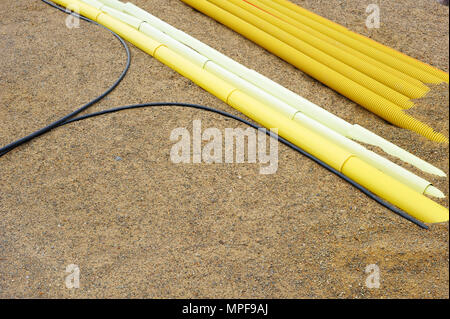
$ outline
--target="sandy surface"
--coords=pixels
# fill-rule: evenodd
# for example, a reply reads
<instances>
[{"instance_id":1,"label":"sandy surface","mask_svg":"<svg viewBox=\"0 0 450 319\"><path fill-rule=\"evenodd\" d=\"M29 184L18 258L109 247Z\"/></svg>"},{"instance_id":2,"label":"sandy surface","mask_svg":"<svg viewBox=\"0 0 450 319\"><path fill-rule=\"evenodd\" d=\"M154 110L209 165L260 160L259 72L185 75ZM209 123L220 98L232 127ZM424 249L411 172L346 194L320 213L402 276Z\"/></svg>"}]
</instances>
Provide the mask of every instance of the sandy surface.
<instances>
[{"instance_id":1,"label":"sandy surface","mask_svg":"<svg viewBox=\"0 0 450 319\"><path fill-rule=\"evenodd\" d=\"M298 298L315 297L372 298L415 297L426 298L449 297L449 274L448 223L433 226L425 232L377 204L337 177L283 145L279 145L279 169L275 175L259 175L259 164L173 164L169 159L171 131L177 127L191 128L193 119L201 119L204 127L245 127L231 120L199 111L166 108L129 111L88 120L58 129L0 158L0 298L83 297L155 298L172 297L237 297ZM0 1L0 146L45 125L92 99L115 81L124 66L125 54L118 41L103 29L83 22L78 30L65 28L66 15L38 1ZM432 143L414 133L394 127L235 33L177 0L141 0L134 3L347 120L368 128L443 169L449 171L449 147ZM380 1L382 25L377 31L365 28L365 10L370 0L329 1L295 0L304 7L448 72L449 8L428 0ZM125 80L110 96L88 112L136 102L169 101L200 103L238 114L228 106L138 49L132 47L132 66ZM448 86L442 84L418 103L412 113L448 136ZM381 288L367 289L365 270L368 264L377 264L381 272ZM67 289L65 285L66 267L71 263L80 267L80 289ZM448 180L425 174L406 165L411 170L427 178L448 195ZM439 202L448 207L448 199Z\"/></svg>"}]
</instances>

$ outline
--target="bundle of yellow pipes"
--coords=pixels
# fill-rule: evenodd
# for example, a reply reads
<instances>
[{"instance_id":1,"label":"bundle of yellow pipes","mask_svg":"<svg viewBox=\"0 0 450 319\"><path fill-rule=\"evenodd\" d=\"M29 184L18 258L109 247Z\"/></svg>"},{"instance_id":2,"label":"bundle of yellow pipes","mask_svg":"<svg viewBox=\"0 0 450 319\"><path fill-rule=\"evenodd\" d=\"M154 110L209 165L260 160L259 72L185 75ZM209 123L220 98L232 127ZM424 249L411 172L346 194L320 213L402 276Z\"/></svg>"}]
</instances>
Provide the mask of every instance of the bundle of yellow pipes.
<instances>
[{"instance_id":1,"label":"bundle of yellow pipes","mask_svg":"<svg viewBox=\"0 0 450 319\"><path fill-rule=\"evenodd\" d=\"M330 165L367 189L418 219L430 223L434 223L448 221L449 217L448 209L440 205L402 183L378 170L348 151L332 143L325 138L296 122L280 112L255 99L212 73L198 66L170 49L163 44L142 33L129 25L91 6L76 0L53 0L57 3L66 7L77 8L79 13L110 29L134 45L187 78L255 121L267 128L277 128L279 135Z\"/></svg>"},{"instance_id":2,"label":"bundle of yellow pipes","mask_svg":"<svg viewBox=\"0 0 450 319\"><path fill-rule=\"evenodd\" d=\"M434 141L448 143L448 138L403 111L415 105L410 99L424 96L430 90L421 82L432 83L448 82L448 73L435 71L431 73L359 41L354 38L285 7L273 0L181 0L239 33L350 99L393 124L416 132Z\"/></svg>"},{"instance_id":3,"label":"bundle of yellow pipes","mask_svg":"<svg viewBox=\"0 0 450 319\"><path fill-rule=\"evenodd\" d=\"M445 72L404 54L364 36L351 31L344 27L290 2L286 0L271 0L273 1L259 0L264 3L294 19L309 18L307 21L315 21L322 25L335 30L359 42L360 43L354 42L352 43L361 50L371 50L363 45L374 48L379 51L369 51L383 61L387 56L380 53L382 52L396 59L404 62L414 67L434 76L434 81L430 81L429 83L439 83L443 81L449 84L449 74ZM322 28L319 25L315 24L318 28Z\"/></svg>"}]
</instances>

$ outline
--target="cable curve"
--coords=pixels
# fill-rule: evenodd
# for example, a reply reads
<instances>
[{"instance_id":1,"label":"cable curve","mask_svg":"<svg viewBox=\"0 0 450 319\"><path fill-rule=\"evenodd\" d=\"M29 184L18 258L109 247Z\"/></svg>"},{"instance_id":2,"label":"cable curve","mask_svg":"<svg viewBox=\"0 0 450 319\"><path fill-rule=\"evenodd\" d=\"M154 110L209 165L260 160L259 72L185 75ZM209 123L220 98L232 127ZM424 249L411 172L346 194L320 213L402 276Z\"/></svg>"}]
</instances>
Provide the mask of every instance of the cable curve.
<instances>
[{"instance_id":1,"label":"cable curve","mask_svg":"<svg viewBox=\"0 0 450 319\"><path fill-rule=\"evenodd\" d=\"M75 116L87 109L94 104L101 100L115 89L118 85L123 79L128 71L131 63L131 54L128 46L125 41L117 34L111 30L99 24L92 20L73 12L71 12L62 7L51 2L47 0L41 0L45 3L60 10L65 13L74 15L76 17L88 22L92 23L105 29L112 33L120 42L126 50L127 58L126 65L124 69L119 77L107 90L97 97L82 106L74 111L68 114L56 121L32 133L9 144L5 146L0 149L0 156L2 156L13 149L41 135L46 133Z\"/></svg>"},{"instance_id":2,"label":"cable curve","mask_svg":"<svg viewBox=\"0 0 450 319\"><path fill-rule=\"evenodd\" d=\"M400 209L384 200L342 173L294 144L266 129L247 120L224 111L196 104L188 103L164 102L158 102L138 104L117 107L75 117L77 115L102 99L115 89L125 76L129 69L131 62L131 54L128 46L124 40L116 33L90 19L69 11L62 7L48 0L40 0L45 3L65 13L73 15L83 20L94 24L100 26L109 31L119 40L125 49L127 54L127 61L125 67L117 81L104 92L100 95L79 108L47 126L11 143L0 149L0 158L13 149L37 137L46 133L55 128L79 121L99 116L127 110L144 108L149 107L161 107L166 106L192 108L215 113L238 121L255 129L263 130L268 135L310 159L341 178L384 207L424 229L430 229L426 224L409 215Z\"/></svg>"},{"instance_id":3,"label":"cable curve","mask_svg":"<svg viewBox=\"0 0 450 319\"><path fill-rule=\"evenodd\" d=\"M270 136L315 162L344 180L381 205L387 208L393 212L410 221L424 229L430 229L427 225L413 217L369 191L369 190L357 183L339 171L285 139L264 128L249 121L229 113L216 109L196 104L186 103L172 103L157 102L153 103L136 104L108 109L94 113L83 115L61 124L60 126L101 115L113 113L126 110L150 107L171 106L193 108L202 110L222 115L222 116L236 120L253 128L263 130Z\"/></svg>"}]
</instances>

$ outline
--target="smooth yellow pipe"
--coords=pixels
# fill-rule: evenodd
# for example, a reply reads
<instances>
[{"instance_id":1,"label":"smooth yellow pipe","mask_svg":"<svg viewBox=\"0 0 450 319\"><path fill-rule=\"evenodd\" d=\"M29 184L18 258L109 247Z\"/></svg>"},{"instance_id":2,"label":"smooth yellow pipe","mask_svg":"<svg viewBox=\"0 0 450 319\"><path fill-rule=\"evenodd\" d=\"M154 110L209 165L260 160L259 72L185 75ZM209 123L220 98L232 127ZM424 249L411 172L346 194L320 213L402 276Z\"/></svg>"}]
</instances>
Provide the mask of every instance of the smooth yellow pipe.
<instances>
[{"instance_id":1,"label":"smooth yellow pipe","mask_svg":"<svg viewBox=\"0 0 450 319\"><path fill-rule=\"evenodd\" d=\"M356 156L349 156L342 166L340 170L344 174L373 192L416 218L425 222L431 223L444 222L449 220L449 214L448 209L440 205L373 167ZM277 112L261 103L254 103L250 97L239 91L235 91L228 100L228 104L246 115L265 127L278 127L278 134L283 137L326 162L331 159L333 150L328 149L329 142L317 148L317 143L321 143L314 135L308 134L309 135L298 134L297 129L293 121L288 121ZM342 163L342 159L347 155L341 154L344 155L331 165L335 168Z\"/></svg>"},{"instance_id":2,"label":"smooth yellow pipe","mask_svg":"<svg viewBox=\"0 0 450 319\"><path fill-rule=\"evenodd\" d=\"M449 84L449 74L441 70L423 62L373 40L363 35L354 32L345 27L325 18L286 0L271 0L283 6L292 11L316 21L335 30L346 34L350 37L360 42L384 52L411 65L416 67L437 77Z\"/></svg>"},{"instance_id":3,"label":"smooth yellow pipe","mask_svg":"<svg viewBox=\"0 0 450 319\"><path fill-rule=\"evenodd\" d=\"M333 38L338 41L343 43L369 56L419 80L425 83L440 83L444 81L440 78L435 76L412 65L407 63L373 47L365 45L351 37L346 33L340 32L326 25L320 23L308 17L299 14L277 3L270 0L259 0L279 12L281 12L295 19L300 22L309 26Z\"/></svg>"},{"instance_id":4,"label":"smooth yellow pipe","mask_svg":"<svg viewBox=\"0 0 450 319\"><path fill-rule=\"evenodd\" d=\"M213 74L187 60L165 46L144 35L132 27L90 6L75 0L53 0L57 3L66 7L71 4L76 4L81 14L103 25L116 33L139 48L152 55L157 59L182 75L190 79L206 90L267 128L278 128L278 134L308 152L340 171L350 175L368 189L388 197L392 203L417 218L429 223L448 221L448 210L431 200L362 161L349 152L331 143L323 137L313 132L270 107L256 100L243 92L238 90ZM402 197L407 196L407 201Z\"/></svg>"},{"instance_id":5,"label":"smooth yellow pipe","mask_svg":"<svg viewBox=\"0 0 450 319\"><path fill-rule=\"evenodd\" d=\"M355 82L350 80L341 74L318 62L299 51L249 23L235 16L210 2L203 0L180 0L182 1L246 37L271 52L345 96L386 120L395 125L404 128L409 129L437 142L444 142L448 143L448 139L440 133L434 131L431 127L404 113L400 107Z\"/></svg>"},{"instance_id":6,"label":"smooth yellow pipe","mask_svg":"<svg viewBox=\"0 0 450 319\"><path fill-rule=\"evenodd\" d=\"M409 97L415 99L424 96L430 89L423 84L419 87L408 82L375 66L364 61L356 56L352 55L341 49L282 20L258 7L256 2L239 0L226 0L240 8L239 12L234 8L227 6L226 1L208 0L230 12L285 42L320 62L325 64L362 85L404 108L403 101L410 105ZM391 100L392 92L396 92ZM401 99L399 104L397 99ZM241 11L245 10L246 14ZM360 72L365 76L357 73Z\"/></svg>"},{"instance_id":7,"label":"smooth yellow pipe","mask_svg":"<svg viewBox=\"0 0 450 319\"><path fill-rule=\"evenodd\" d=\"M251 4L263 11L269 14L274 18L285 23L280 24L280 27L286 23L297 29L301 30L314 37L326 42L331 46L336 47L340 50L365 62L394 76L394 78L399 78L416 87L425 93L429 92L429 87L425 85L420 81L383 63L368 56L346 45L341 43L330 37L306 25L301 23L294 19L280 12L275 13L274 10L258 0L245 0L246 2ZM271 21L276 22L272 18Z\"/></svg>"},{"instance_id":8,"label":"smooth yellow pipe","mask_svg":"<svg viewBox=\"0 0 450 319\"><path fill-rule=\"evenodd\" d=\"M356 154L366 161L382 171L426 195L444 198L444 194L432 186L426 181L371 152L359 153L363 150L357 144L339 136L344 136L378 146L405 161L412 164L426 172L446 177L444 172L416 157L411 154L404 156L405 151L396 152L398 147L386 141L357 125L352 125L325 112L318 107L276 83L232 60L210 47L143 10L131 3L124 5L119 0L113 0L117 7L122 8L123 12L114 11L100 2L108 0L79 0L85 3L89 4L132 26L141 32L158 41L184 56L185 58L211 72L256 98L263 103L270 105L289 117L324 136L332 142L337 144ZM417 181L412 182L406 175Z\"/></svg>"},{"instance_id":9,"label":"smooth yellow pipe","mask_svg":"<svg viewBox=\"0 0 450 319\"><path fill-rule=\"evenodd\" d=\"M373 167L356 157L351 157L344 166L341 172L359 184L364 185L371 184L370 190L394 205L401 208L406 212L414 212L413 216L422 221L432 223L445 222L449 220L449 210L426 197L419 199L413 194L413 190L387 175L382 175ZM401 195L395 194L391 191L394 189ZM427 210L432 208L432 212Z\"/></svg>"}]
</instances>

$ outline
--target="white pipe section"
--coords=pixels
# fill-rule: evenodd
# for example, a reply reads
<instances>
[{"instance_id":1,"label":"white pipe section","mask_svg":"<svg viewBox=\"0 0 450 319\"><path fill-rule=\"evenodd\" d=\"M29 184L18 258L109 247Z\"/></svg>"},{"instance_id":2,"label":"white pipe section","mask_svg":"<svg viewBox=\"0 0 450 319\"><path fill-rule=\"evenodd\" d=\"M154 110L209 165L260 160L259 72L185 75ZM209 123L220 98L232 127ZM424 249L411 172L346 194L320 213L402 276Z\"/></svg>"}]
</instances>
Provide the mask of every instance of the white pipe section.
<instances>
[{"instance_id":1,"label":"white pipe section","mask_svg":"<svg viewBox=\"0 0 450 319\"><path fill-rule=\"evenodd\" d=\"M385 152L417 167L423 171L443 177L447 175L441 170L401 148L367 130L356 124L353 125L336 116L284 87L253 70L249 69L196 39L170 25L129 2L124 5L123 11L140 19L147 22L168 35L190 47L218 64L250 82L273 95L302 112L341 134L348 137L362 142L380 147Z\"/></svg>"},{"instance_id":2,"label":"white pipe section","mask_svg":"<svg viewBox=\"0 0 450 319\"><path fill-rule=\"evenodd\" d=\"M199 53L186 45L181 43L150 24L146 21L134 17L130 17L126 14L110 8L103 6L99 9L134 27L150 37L167 46L171 49L208 71L228 82L240 90L250 95L263 103L272 107L291 119L296 121L353 153L370 164L400 181L420 193L424 193L438 197L445 197L441 191L431 185L431 183L394 163L369 150L314 119L309 117L302 112L239 76ZM348 123L333 115L334 117L348 125ZM316 106L321 112L328 113L328 112ZM255 76L256 72L250 72L251 76ZM310 104L314 106L310 101L304 100ZM91 0L81 0L86 2Z\"/></svg>"}]
</instances>

